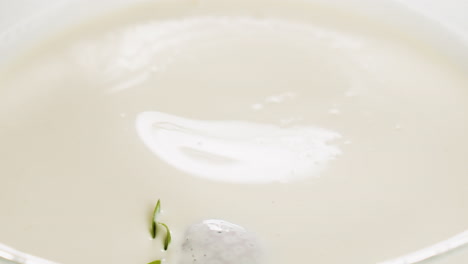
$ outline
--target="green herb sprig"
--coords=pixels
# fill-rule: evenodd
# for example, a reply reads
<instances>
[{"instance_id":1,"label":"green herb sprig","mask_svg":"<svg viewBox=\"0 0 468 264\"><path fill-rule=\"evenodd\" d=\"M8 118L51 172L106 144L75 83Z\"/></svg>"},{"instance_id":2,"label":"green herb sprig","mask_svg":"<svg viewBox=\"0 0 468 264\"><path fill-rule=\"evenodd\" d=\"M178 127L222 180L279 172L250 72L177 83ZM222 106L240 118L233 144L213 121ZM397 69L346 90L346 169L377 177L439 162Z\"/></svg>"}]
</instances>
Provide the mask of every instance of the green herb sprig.
<instances>
[{"instance_id":1,"label":"green herb sprig","mask_svg":"<svg viewBox=\"0 0 468 264\"><path fill-rule=\"evenodd\" d=\"M159 215L160 211L160 206L161 208L160 201L161 200L158 200L153 212L151 227L151 235L154 240L156 238L158 226L157 217Z\"/></svg>"},{"instance_id":2,"label":"green herb sprig","mask_svg":"<svg viewBox=\"0 0 468 264\"><path fill-rule=\"evenodd\" d=\"M161 225L165 227L166 231L166 236L164 240L164 250L167 250L170 243L172 239L170 230L169 229L167 225L163 223L160 223Z\"/></svg>"},{"instance_id":3,"label":"green herb sprig","mask_svg":"<svg viewBox=\"0 0 468 264\"><path fill-rule=\"evenodd\" d=\"M167 250L172 239L171 232L168 226L164 223L158 222L157 220L159 213L160 215L161 208L161 204L160 200L158 200L154 209L152 217L151 226L150 232L152 239L155 239L159 231L159 226L161 226L165 228L165 237L163 242L164 250ZM161 260L156 260L149 263L147 264L161 264Z\"/></svg>"}]
</instances>

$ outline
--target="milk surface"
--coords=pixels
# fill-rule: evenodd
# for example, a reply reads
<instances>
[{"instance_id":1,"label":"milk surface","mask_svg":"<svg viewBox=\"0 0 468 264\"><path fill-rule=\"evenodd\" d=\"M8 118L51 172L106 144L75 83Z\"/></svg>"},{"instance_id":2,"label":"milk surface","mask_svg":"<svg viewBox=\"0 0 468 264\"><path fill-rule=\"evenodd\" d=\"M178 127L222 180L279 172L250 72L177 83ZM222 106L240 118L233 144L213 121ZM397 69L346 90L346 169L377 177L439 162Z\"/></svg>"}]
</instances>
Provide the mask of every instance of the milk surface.
<instances>
[{"instance_id":1,"label":"milk surface","mask_svg":"<svg viewBox=\"0 0 468 264\"><path fill-rule=\"evenodd\" d=\"M252 1L227 9L213 1L191 1L186 3L153 3L96 20L51 39L15 62L0 75L0 209L0 241L17 249L65 264L100 263L127 264L144 263L163 258L167 263L178 264L182 261L184 236L193 224L216 218L244 228L260 242L265 264L296 263L374 263L405 254L449 237L467 228L468 144L468 79L465 71L430 44L414 39L410 32L338 10L302 3L276 3L262 9ZM149 231L152 209L159 198L162 202L161 220L171 228L174 239L167 252L162 251L161 240L151 240Z\"/></svg>"}]
</instances>

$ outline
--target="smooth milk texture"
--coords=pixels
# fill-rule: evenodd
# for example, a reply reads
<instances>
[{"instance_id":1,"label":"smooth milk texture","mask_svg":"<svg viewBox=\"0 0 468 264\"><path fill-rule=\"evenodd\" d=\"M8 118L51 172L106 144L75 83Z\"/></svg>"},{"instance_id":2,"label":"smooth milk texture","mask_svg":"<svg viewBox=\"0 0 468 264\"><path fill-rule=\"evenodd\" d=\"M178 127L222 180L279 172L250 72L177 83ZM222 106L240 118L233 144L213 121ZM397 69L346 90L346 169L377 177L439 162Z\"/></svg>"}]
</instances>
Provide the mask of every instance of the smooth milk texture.
<instances>
[{"instance_id":1,"label":"smooth milk texture","mask_svg":"<svg viewBox=\"0 0 468 264\"><path fill-rule=\"evenodd\" d=\"M267 264L292 263L375 263L405 254L449 237L467 228L468 144L468 80L466 73L440 51L411 37L411 33L341 11L304 3L276 3L264 8L255 7L255 1L227 9L213 1L190 1L191 4L156 4L134 8L107 18L102 18L50 40L14 63L0 75L0 157L1 193L0 241L17 249L65 264L92 263L146 263L162 257L167 263L182 264L184 234L191 225L209 219L220 219L248 229L260 242ZM162 252L161 240L150 240L149 229L152 211L157 198L162 200L162 220L173 230L173 240L168 252Z\"/></svg>"}]
</instances>

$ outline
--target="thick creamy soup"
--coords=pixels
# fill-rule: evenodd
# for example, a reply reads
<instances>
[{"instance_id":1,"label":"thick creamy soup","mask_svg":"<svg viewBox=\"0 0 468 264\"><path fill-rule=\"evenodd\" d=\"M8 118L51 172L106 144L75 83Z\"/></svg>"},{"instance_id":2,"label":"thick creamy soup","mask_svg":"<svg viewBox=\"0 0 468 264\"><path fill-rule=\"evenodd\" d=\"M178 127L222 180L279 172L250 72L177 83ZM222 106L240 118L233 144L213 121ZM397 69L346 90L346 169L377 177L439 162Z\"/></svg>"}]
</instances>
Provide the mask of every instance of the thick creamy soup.
<instances>
[{"instance_id":1,"label":"thick creamy soup","mask_svg":"<svg viewBox=\"0 0 468 264\"><path fill-rule=\"evenodd\" d=\"M468 78L466 72L439 50L402 29L340 10L299 2L258 4L254 1L240 1L235 5L210 1L188 1L183 3L167 2L139 6L88 23L48 40L14 62L0 74L0 242L20 250L64 264L101 263L126 264L145 264L158 259L171 264L265 264L298 263L348 264L377 263L409 253L457 234L468 227L468 165L466 161L468 154ZM151 239L153 209L159 198L162 206L157 220L167 225L173 235L167 251L163 250L165 231L161 224L156 239Z\"/></svg>"}]
</instances>

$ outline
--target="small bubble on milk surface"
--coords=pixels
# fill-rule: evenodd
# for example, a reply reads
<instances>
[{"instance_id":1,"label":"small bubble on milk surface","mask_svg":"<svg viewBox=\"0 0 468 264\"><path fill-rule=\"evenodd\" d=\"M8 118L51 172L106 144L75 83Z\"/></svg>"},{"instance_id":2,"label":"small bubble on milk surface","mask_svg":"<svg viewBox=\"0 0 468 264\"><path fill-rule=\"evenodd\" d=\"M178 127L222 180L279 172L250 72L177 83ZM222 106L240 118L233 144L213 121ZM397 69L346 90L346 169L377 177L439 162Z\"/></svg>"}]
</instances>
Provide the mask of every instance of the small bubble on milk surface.
<instances>
[{"instance_id":1,"label":"small bubble on milk surface","mask_svg":"<svg viewBox=\"0 0 468 264\"><path fill-rule=\"evenodd\" d=\"M202 264L258 264L262 263L262 249L256 236L242 227L223 220L210 219L191 225L186 231L183 243L179 264L193 264L197 263Z\"/></svg>"}]
</instances>

